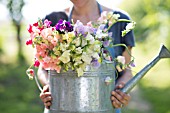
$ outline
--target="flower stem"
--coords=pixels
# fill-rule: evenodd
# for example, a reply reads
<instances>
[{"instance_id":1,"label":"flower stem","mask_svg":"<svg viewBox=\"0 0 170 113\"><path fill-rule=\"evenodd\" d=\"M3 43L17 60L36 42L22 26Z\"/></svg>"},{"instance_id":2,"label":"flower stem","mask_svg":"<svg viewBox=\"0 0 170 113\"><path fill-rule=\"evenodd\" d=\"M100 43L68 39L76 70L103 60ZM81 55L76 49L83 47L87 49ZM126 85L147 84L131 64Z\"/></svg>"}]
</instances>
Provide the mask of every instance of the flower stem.
<instances>
[{"instance_id":1,"label":"flower stem","mask_svg":"<svg viewBox=\"0 0 170 113\"><path fill-rule=\"evenodd\" d=\"M132 60L133 62L135 58L133 57L135 56L132 56L128 48L125 44L115 44L117 45L113 45L113 47L121 46L125 47L128 53L132 58Z\"/></svg>"},{"instance_id":2,"label":"flower stem","mask_svg":"<svg viewBox=\"0 0 170 113\"><path fill-rule=\"evenodd\" d=\"M115 21L117 22L113 22L108 28L105 32L108 32L113 25L118 22L129 22L129 23L134 21L130 20L124 19L119 19L117 20Z\"/></svg>"}]
</instances>

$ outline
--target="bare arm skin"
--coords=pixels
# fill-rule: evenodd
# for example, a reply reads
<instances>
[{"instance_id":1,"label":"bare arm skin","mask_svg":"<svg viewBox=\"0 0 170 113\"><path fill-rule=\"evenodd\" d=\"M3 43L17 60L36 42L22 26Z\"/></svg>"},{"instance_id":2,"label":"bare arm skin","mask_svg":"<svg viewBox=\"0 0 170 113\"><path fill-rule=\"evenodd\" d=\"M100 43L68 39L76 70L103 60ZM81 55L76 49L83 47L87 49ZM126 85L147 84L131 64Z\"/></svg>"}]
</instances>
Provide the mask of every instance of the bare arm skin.
<instances>
[{"instance_id":1,"label":"bare arm skin","mask_svg":"<svg viewBox=\"0 0 170 113\"><path fill-rule=\"evenodd\" d=\"M44 86L48 84L48 75L47 70L45 70L41 67L43 66L40 66L37 73L38 77L39 80L42 85Z\"/></svg>"}]
</instances>

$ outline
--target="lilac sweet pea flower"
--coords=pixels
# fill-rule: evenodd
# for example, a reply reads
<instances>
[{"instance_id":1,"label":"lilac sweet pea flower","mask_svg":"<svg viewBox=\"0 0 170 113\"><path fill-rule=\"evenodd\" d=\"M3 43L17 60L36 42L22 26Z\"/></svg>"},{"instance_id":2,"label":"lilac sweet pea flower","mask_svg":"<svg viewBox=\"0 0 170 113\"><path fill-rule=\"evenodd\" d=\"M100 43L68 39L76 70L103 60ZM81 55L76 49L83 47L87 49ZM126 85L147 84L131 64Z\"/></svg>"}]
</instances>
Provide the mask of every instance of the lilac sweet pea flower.
<instances>
[{"instance_id":1,"label":"lilac sweet pea flower","mask_svg":"<svg viewBox=\"0 0 170 113\"><path fill-rule=\"evenodd\" d=\"M91 62L92 66L95 68L99 68L101 64L99 63L97 59L93 59Z\"/></svg>"},{"instance_id":2,"label":"lilac sweet pea flower","mask_svg":"<svg viewBox=\"0 0 170 113\"><path fill-rule=\"evenodd\" d=\"M89 27L88 30L89 33L92 34L96 35L97 29L98 28Z\"/></svg>"},{"instance_id":3,"label":"lilac sweet pea flower","mask_svg":"<svg viewBox=\"0 0 170 113\"><path fill-rule=\"evenodd\" d=\"M78 20L75 24L74 27L74 31L75 31L79 34L83 34L81 35L86 36L86 31L87 33L88 29L87 27L83 25L83 23Z\"/></svg>"},{"instance_id":4,"label":"lilac sweet pea flower","mask_svg":"<svg viewBox=\"0 0 170 113\"><path fill-rule=\"evenodd\" d=\"M103 45L104 47L108 47L110 45L110 41L108 40L104 41L103 40Z\"/></svg>"},{"instance_id":5,"label":"lilac sweet pea flower","mask_svg":"<svg viewBox=\"0 0 170 113\"><path fill-rule=\"evenodd\" d=\"M104 30L104 29L106 25L105 24L101 24L99 27L100 30Z\"/></svg>"},{"instance_id":6,"label":"lilac sweet pea flower","mask_svg":"<svg viewBox=\"0 0 170 113\"><path fill-rule=\"evenodd\" d=\"M136 67L136 66L133 60L130 64L131 67Z\"/></svg>"}]
</instances>

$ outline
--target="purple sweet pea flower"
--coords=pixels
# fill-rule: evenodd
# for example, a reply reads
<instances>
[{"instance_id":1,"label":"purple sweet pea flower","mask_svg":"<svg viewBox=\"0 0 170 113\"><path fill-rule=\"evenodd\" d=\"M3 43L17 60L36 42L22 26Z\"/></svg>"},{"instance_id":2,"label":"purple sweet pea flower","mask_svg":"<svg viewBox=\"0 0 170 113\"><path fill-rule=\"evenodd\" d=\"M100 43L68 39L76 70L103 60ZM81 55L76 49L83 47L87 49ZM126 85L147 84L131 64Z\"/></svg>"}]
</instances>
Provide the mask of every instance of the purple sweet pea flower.
<instances>
[{"instance_id":1,"label":"purple sweet pea flower","mask_svg":"<svg viewBox=\"0 0 170 113\"><path fill-rule=\"evenodd\" d=\"M103 45L104 47L108 47L110 45L110 41L108 40L104 41L103 40Z\"/></svg>"},{"instance_id":2,"label":"purple sweet pea flower","mask_svg":"<svg viewBox=\"0 0 170 113\"><path fill-rule=\"evenodd\" d=\"M107 49L106 51L104 48L103 53L108 54L109 53Z\"/></svg>"},{"instance_id":3,"label":"purple sweet pea flower","mask_svg":"<svg viewBox=\"0 0 170 113\"><path fill-rule=\"evenodd\" d=\"M69 23L71 22L63 21L61 18L58 23L56 25L56 27L55 25L57 32L58 30L60 34L64 34L66 32L64 31L69 32L73 31L73 26Z\"/></svg>"},{"instance_id":4,"label":"purple sweet pea flower","mask_svg":"<svg viewBox=\"0 0 170 113\"><path fill-rule=\"evenodd\" d=\"M73 31L73 26L69 23L71 22L65 22L66 30L66 31L70 32Z\"/></svg>"},{"instance_id":5,"label":"purple sweet pea flower","mask_svg":"<svg viewBox=\"0 0 170 113\"><path fill-rule=\"evenodd\" d=\"M135 67L137 66L135 64L133 60L130 64L130 66Z\"/></svg>"},{"instance_id":6,"label":"purple sweet pea flower","mask_svg":"<svg viewBox=\"0 0 170 113\"><path fill-rule=\"evenodd\" d=\"M99 63L97 59L93 59L91 62L92 66L95 68L99 68L101 64Z\"/></svg>"}]
</instances>

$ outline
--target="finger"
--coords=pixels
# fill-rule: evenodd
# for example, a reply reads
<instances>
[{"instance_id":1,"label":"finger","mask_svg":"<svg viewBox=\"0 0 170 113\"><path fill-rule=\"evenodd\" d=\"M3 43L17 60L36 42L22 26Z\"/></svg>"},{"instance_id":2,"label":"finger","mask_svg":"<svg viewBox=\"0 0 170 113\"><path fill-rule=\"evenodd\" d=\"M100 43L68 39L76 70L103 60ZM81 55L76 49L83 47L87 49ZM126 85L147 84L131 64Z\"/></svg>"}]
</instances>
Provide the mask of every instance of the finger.
<instances>
[{"instance_id":1,"label":"finger","mask_svg":"<svg viewBox=\"0 0 170 113\"><path fill-rule=\"evenodd\" d=\"M132 97L128 94L124 93L119 90L115 91L124 98L124 99L129 101L131 98Z\"/></svg>"},{"instance_id":2,"label":"finger","mask_svg":"<svg viewBox=\"0 0 170 113\"><path fill-rule=\"evenodd\" d=\"M112 105L116 108L121 108L122 107L122 103L117 99L118 94L114 91L112 91L112 97L111 95Z\"/></svg>"},{"instance_id":3,"label":"finger","mask_svg":"<svg viewBox=\"0 0 170 113\"><path fill-rule=\"evenodd\" d=\"M112 97L112 105L116 108L120 108L122 105L121 101L120 103L115 97L114 100L112 95L111 99Z\"/></svg>"},{"instance_id":4,"label":"finger","mask_svg":"<svg viewBox=\"0 0 170 113\"><path fill-rule=\"evenodd\" d=\"M52 100L51 96L49 96L43 99L44 104L45 103L53 101Z\"/></svg>"},{"instance_id":5,"label":"finger","mask_svg":"<svg viewBox=\"0 0 170 113\"><path fill-rule=\"evenodd\" d=\"M129 95L124 93L119 90L116 90L116 91L118 95L117 94L117 98L123 105L127 105L130 100L130 96Z\"/></svg>"},{"instance_id":6,"label":"finger","mask_svg":"<svg viewBox=\"0 0 170 113\"><path fill-rule=\"evenodd\" d=\"M51 94L50 92L46 92L44 93L40 93L40 97L42 100L47 97L52 95Z\"/></svg>"},{"instance_id":7,"label":"finger","mask_svg":"<svg viewBox=\"0 0 170 113\"><path fill-rule=\"evenodd\" d=\"M52 102L46 102L48 103L44 103L45 106L48 110L52 104L50 103Z\"/></svg>"},{"instance_id":8,"label":"finger","mask_svg":"<svg viewBox=\"0 0 170 113\"><path fill-rule=\"evenodd\" d=\"M117 103L123 104L127 104L127 100L124 99L123 96L118 93L117 94L117 90L115 91L113 91L112 94L116 99L116 100L120 101Z\"/></svg>"}]
</instances>

